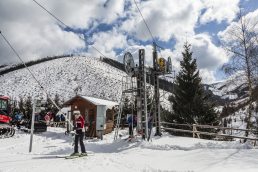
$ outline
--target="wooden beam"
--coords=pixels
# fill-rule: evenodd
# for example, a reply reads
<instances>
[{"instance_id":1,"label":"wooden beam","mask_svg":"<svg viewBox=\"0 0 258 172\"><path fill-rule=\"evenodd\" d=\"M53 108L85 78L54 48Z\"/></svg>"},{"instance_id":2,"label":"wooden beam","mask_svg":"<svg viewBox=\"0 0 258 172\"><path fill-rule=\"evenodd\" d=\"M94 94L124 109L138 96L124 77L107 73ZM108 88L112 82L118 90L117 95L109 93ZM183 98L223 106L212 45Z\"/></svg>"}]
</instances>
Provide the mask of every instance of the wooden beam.
<instances>
[{"instance_id":1,"label":"wooden beam","mask_svg":"<svg viewBox=\"0 0 258 172\"><path fill-rule=\"evenodd\" d=\"M226 137L230 137L244 139L253 140L257 141L258 139L246 137L237 136L224 134L220 134L214 133L204 132L196 131L186 130L171 128L165 128L163 127L160 129L167 130L182 132L194 133L198 134L196 133L207 135L219 136Z\"/></svg>"},{"instance_id":2,"label":"wooden beam","mask_svg":"<svg viewBox=\"0 0 258 172\"><path fill-rule=\"evenodd\" d=\"M195 127L211 128L226 129L228 129L232 130L230 129L235 130L245 131L249 131L251 130L243 129L233 128L225 127L217 126L203 125L197 125L196 123ZM188 126L192 127L192 124L181 124L171 123L165 122L161 122L161 124L168 124L182 126Z\"/></svg>"}]
</instances>

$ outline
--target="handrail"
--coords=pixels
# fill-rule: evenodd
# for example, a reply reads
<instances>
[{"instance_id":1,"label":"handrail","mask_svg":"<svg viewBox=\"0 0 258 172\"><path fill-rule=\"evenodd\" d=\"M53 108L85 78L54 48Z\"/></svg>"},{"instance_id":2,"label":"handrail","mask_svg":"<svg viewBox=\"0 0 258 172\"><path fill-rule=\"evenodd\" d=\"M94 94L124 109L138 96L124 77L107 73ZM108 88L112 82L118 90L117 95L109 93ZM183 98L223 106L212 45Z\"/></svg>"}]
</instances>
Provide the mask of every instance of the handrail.
<instances>
[{"instance_id":1,"label":"handrail","mask_svg":"<svg viewBox=\"0 0 258 172\"><path fill-rule=\"evenodd\" d=\"M161 124L166 124L177 125L181 126L179 125L184 126L191 126L192 127L194 125L196 127L212 128L225 129L226 130L227 129L234 130L247 131L251 131L246 129L232 128L226 127L216 126L204 125L190 124L179 124L175 123L161 122Z\"/></svg>"},{"instance_id":2,"label":"handrail","mask_svg":"<svg viewBox=\"0 0 258 172\"><path fill-rule=\"evenodd\" d=\"M218 136L222 136L224 141L225 139L226 141L226 137L230 137L243 139L248 140L254 140L255 142L254 146L255 144L256 146L256 141L258 141L258 139L254 138L245 137L232 135L229 135L225 133L225 130L229 129L232 130L249 131L251 130L243 129L232 128L217 126L202 125L192 124L181 124L165 122L161 122L161 124L177 125L180 126L188 126L193 127L193 131L189 130L178 129L174 128L170 128L162 127L163 130L169 130L173 131L184 132L193 133L193 137L195 137L195 133L197 135L200 140L200 138L199 134L209 135ZM209 128L215 128L222 129L223 133L224 134L211 133L207 132L197 131L196 127Z\"/></svg>"},{"instance_id":3,"label":"handrail","mask_svg":"<svg viewBox=\"0 0 258 172\"><path fill-rule=\"evenodd\" d=\"M199 133L198 134L210 135L217 136L227 137L231 137L243 139L253 140L258 141L258 139L254 138L245 137L230 135L226 134L222 134L212 133L206 132L196 131L186 130L171 128L166 128L162 127L161 129L166 130L177 131L182 132L186 132L195 134Z\"/></svg>"}]
</instances>

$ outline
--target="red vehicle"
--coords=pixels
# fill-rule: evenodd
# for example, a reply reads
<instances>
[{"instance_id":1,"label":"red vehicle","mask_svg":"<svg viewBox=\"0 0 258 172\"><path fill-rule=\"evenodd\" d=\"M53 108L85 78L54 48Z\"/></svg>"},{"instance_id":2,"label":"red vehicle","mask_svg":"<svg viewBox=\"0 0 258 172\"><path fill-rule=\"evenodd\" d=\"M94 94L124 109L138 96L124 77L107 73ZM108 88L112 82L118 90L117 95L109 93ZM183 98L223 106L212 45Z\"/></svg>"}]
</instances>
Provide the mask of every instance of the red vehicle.
<instances>
[{"instance_id":1,"label":"red vehicle","mask_svg":"<svg viewBox=\"0 0 258 172\"><path fill-rule=\"evenodd\" d=\"M0 137L6 136L7 137L12 137L15 133L15 131L10 122L12 118L11 117L10 111L11 111L8 103L9 99L8 97L0 97Z\"/></svg>"}]
</instances>

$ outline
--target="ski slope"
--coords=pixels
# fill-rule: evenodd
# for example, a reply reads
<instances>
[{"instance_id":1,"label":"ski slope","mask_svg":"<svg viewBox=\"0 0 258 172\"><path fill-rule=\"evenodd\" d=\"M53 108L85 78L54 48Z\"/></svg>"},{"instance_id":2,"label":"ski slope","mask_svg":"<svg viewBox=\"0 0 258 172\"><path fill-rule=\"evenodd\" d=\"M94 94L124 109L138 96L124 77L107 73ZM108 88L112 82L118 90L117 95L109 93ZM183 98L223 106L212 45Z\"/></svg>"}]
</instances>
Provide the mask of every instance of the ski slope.
<instances>
[{"instance_id":1,"label":"ski slope","mask_svg":"<svg viewBox=\"0 0 258 172\"><path fill-rule=\"evenodd\" d=\"M29 145L30 135L19 131L13 138L0 139L0 158L1 166L0 171L5 172L9 171L16 172L21 172L34 171L41 172L60 171L64 172L79 171L84 171L99 172L103 171L122 172L138 172L142 171L149 172L172 171L224 172L229 171L239 172L243 171L248 172L256 172L258 168L258 159L257 161L258 148L248 143L242 144L238 142L228 142L207 140L203 140L195 138L179 137L170 135L163 133L162 137L151 136L152 142L143 141L138 137L139 142L132 141L125 143L124 138L128 137L128 130L121 130L122 138L113 141L114 132L105 135L103 140L93 139L83 140L88 154L92 154L95 156L86 157L75 159L64 159L56 158L57 155L67 155L73 153L73 148L70 143L70 138L64 134L65 129L61 128L52 128L48 127L48 131L42 134L38 134L34 135L32 152L29 154Z\"/></svg>"},{"instance_id":2,"label":"ski slope","mask_svg":"<svg viewBox=\"0 0 258 172\"><path fill-rule=\"evenodd\" d=\"M98 58L75 56L72 57L69 57L52 60L31 66L29 68L42 85L47 92L53 97L56 93L60 95L60 99L66 101L78 94L86 96L104 97L105 98L112 101L119 102L122 94L122 80L128 74L103 62ZM20 97L26 98L30 95L32 98L37 97L46 99L46 96L38 84L29 73L27 69L21 69L0 76L0 95L4 95L19 101ZM170 108L170 102L168 101L169 93L160 89L160 94L162 97L161 103L164 108ZM150 87L153 91L153 86Z\"/></svg>"}]
</instances>

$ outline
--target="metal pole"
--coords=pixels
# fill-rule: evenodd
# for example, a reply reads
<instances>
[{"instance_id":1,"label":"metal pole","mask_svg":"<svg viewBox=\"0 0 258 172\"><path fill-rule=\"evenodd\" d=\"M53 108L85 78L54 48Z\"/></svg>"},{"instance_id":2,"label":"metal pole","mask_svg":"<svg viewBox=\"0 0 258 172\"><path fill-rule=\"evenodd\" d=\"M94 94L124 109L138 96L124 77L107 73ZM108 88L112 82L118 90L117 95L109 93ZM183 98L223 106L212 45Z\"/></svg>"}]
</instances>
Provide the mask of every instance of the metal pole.
<instances>
[{"instance_id":1,"label":"metal pole","mask_svg":"<svg viewBox=\"0 0 258 172\"><path fill-rule=\"evenodd\" d=\"M146 89L146 69L144 65L144 89L143 87L144 93L144 111L145 115L144 113L145 117L145 129L146 127L145 132L145 136L144 140L148 138L148 123L147 108L147 104ZM144 60L145 62L145 58L144 56Z\"/></svg>"},{"instance_id":2,"label":"metal pole","mask_svg":"<svg viewBox=\"0 0 258 172\"><path fill-rule=\"evenodd\" d=\"M32 145L33 137L34 125L35 113L36 101L38 100L34 99L33 102L33 111L31 121L31 132L30 143L29 152L33 151L32 150Z\"/></svg>"}]
</instances>

